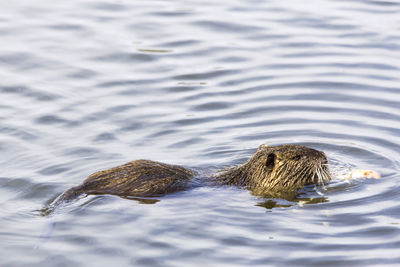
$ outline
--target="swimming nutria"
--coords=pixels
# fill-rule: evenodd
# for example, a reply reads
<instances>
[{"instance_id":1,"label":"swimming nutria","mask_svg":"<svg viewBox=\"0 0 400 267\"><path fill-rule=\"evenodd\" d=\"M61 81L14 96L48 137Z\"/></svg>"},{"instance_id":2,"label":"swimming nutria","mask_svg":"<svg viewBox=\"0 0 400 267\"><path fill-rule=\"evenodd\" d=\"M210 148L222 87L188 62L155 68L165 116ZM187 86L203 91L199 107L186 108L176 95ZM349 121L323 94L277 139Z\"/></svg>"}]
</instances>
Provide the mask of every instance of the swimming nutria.
<instances>
[{"instance_id":1,"label":"swimming nutria","mask_svg":"<svg viewBox=\"0 0 400 267\"><path fill-rule=\"evenodd\" d=\"M285 145L275 146L261 145L253 156L243 165L218 172L209 178L214 184L239 186L251 190L253 194L261 196L269 192L292 192L306 185L313 184L323 184L331 179L327 163L326 155L320 151L299 145ZM61 203L83 194L110 194L125 197L155 197L178 191L182 191L190 187L190 182L197 173L183 167L147 160L135 160L120 166L106 170L93 173L81 184L66 191L54 201L53 208Z\"/></svg>"}]
</instances>

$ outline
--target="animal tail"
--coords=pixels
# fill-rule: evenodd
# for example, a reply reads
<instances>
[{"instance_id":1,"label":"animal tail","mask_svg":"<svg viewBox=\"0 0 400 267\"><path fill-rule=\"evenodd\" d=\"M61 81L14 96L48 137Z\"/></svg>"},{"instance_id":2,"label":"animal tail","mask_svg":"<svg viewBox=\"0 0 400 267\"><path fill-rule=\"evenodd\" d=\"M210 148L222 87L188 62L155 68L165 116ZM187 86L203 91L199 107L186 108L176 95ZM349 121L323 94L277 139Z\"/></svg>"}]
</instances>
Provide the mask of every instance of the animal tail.
<instances>
[{"instance_id":1,"label":"animal tail","mask_svg":"<svg viewBox=\"0 0 400 267\"><path fill-rule=\"evenodd\" d=\"M59 206L69 202L75 199L84 193L80 188L81 187L77 186L71 188L67 190L59 196L48 206L40 210L41 214L41 215L45 216L49 215L55 211Z\"/></svg>"}]
</instances>

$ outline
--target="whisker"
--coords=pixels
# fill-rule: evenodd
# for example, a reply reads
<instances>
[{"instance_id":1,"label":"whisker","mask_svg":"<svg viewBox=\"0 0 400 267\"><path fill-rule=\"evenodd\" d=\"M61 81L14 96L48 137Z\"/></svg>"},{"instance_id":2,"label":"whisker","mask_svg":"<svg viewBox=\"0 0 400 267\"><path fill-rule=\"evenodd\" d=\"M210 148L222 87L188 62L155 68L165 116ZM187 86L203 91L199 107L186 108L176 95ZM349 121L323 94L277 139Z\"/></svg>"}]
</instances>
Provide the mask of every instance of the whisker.
<instances>
[{"instance_id":1,"label":"whisker","mask_svg":"<svg viewBox=\"0 0 400 267\"><path fill-rule=\"evenodd\" d=\"M325 186L323 178L321 173L321 169L319 166L316 171L319 179L318 183L322 185L323 186Z\"/></svg>"},{"instance_id":2,"label":"whisker","mask_svg":"<svg viewBox=\"0 0 400 267\"><path fill-rule=\"evenodd\" d=\"M324 179L327 183L330 179L331 181L331 176L329 171L328 168L324 168L322 169L323 171L324 175Z\"/></svg>"}]
</instances>

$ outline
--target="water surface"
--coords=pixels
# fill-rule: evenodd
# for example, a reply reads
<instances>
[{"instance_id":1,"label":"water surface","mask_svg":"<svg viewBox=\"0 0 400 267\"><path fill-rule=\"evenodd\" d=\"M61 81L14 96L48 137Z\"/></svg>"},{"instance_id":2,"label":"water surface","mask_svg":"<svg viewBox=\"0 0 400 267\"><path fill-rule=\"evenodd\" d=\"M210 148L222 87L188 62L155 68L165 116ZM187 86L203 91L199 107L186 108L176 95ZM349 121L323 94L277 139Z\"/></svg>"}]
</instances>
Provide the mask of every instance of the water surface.
<instances>
[{"instance_id":1,"label":"water surface","mask_svg":"<svg viewBox=\"0 0 400 267\"><path fill-rule=\"evenodd\" d=\"M0 262L2 266L254 266L282 265L291 266L341 266L396 265L400 263L400 80L400 5L393 1L336 1L332 0L292 1L80 1L42 1L10 1L3 3L0 18L0 162L2 169L0 176L1 237ZM153 205L111 196L88 197L71 204L50 217L42 217L38 211L66 189L79 183L92 172L142 158L177 164L207 171L242 163L263 143L274 145L288 143L300 144L325 151L332 167L346 169L371 169L382 173L382 179L335 180L324 188L307 188L297 202L274 199L261 199L235 187L202 187L162 197Z\"/></svg>"}]
</instances>

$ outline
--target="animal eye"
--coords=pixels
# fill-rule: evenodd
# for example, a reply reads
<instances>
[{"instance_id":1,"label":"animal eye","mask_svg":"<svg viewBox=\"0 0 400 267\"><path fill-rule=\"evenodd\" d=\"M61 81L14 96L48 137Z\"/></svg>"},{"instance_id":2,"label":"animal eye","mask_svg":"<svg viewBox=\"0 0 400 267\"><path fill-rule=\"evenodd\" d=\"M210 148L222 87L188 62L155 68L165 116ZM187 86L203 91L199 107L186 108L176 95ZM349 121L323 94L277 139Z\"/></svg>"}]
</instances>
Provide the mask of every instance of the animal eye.
<instances>
[{"instance_id":1,"label":"animal eye","mask_svg":"<svg viewBox=\"0 0 400 267\"><path fill-rule=\"evenodd\" d=\"M268 154L266 162L266 166L268 169L272 169L273 168L275 164L276 156L274 153L269 153L271 154Z\"/></svg>"},{"instance_id":2,"label":"animal eye","mask_svg":"<svg viewBox=\"0 0 400 267\"><path fill-rule=\"evenodd\" d=\"M292 160L293 160L297 161L301 159L301 155L297 155L293 157Z\"/></svg>"}]
</instances>

